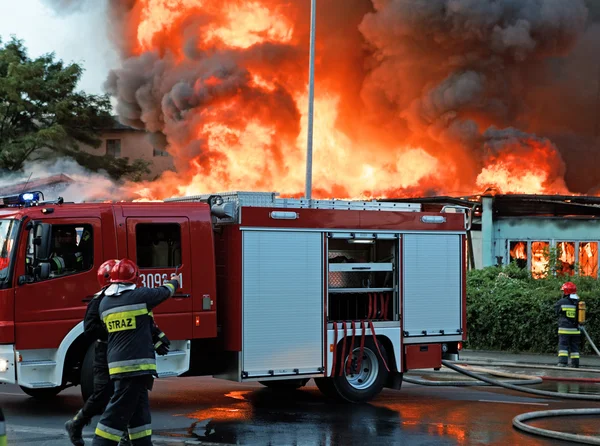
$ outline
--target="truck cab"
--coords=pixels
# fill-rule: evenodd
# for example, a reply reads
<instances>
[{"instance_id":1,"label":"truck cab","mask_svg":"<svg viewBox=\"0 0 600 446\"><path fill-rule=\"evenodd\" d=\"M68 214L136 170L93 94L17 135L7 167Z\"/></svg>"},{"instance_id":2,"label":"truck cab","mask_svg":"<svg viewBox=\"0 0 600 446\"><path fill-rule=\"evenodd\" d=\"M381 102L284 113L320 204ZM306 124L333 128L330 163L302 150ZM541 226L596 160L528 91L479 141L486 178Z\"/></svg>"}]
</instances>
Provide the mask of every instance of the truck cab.
<instances>
[{"instance_id":1,"label":"truck cab","mask_svg":"<svg viewBox=\"0 0 600 446\"><path fill-rule=\"evenodd\" d=\"M155 319L173 342L168 355L157 357L159 376L177 376L189 371L192 339L216 338L216 292L212 232L209 208L203 205L162 204L158 207L149 203L43 203L38 193L28 193L2 199L0 203L0 382L19 384L26 394L41 398L54 396L67 386L81 384L84 396L90 393L94 339L84 337L82 320L88 303L100 289L95 275L98 268L105 260L128 257L137 262L140 268L142 284L150 287L159 286L176 275L181 285L175 296L155 310Z\"/></svg>"}]
</instances>

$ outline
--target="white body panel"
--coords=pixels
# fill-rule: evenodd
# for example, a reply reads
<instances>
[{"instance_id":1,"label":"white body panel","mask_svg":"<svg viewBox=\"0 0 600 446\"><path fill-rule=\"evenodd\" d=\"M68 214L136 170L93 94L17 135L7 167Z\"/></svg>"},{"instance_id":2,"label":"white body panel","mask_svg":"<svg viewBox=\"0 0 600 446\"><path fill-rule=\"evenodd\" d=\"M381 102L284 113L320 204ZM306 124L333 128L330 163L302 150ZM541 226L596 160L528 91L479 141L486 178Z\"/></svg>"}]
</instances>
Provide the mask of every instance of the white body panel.
<instances>
[{"instance_id":1,"label":"white body panel","mask_svg":"<svg viewBox=\"0 0 600 446\"><path fill-rule=\"evenodd\" d=\"M75 340L83 334L83 322L79 322L67 335L61 343L58 349L42 349L20 350L15 353L22 356L22 361L17 363L16 382L23 387L32 388L42 388L57 387L62 385L64 365L67 352ZM169 354L165 356L157 356L157 369L159 377L178 376L188 371L190 362L190 352L189 341L183 340L179 341L172 341ZM0 374L0 382L2 382L2 374Z\"/></svg>"},{"instance_id":2,"label":"white body panel","mask_svg":"<svg viewBox=\"0 0 600 446\"><path fill-rule=\"evenodd\" d=\"M242 369L244 379L263 376L284 376L321 373L323 365L323 243L321 234L312 232L259 232L249 231L243 233L243 328Z\"/></svg>"},{"instance_id":3,"label":"white body panel","mask_svg":"<svg viewBox=\"0 0 600 446\"><path fill-rule=\"evenodd\" d=\"M403 271L402 275L403 291L403 330L405 334L405 342L431 342L434 338L439 341L457 337L461 333L462 321L462 247L460 235L420 234L404 234L403 239Z\"/></svg>"}]
</instances>

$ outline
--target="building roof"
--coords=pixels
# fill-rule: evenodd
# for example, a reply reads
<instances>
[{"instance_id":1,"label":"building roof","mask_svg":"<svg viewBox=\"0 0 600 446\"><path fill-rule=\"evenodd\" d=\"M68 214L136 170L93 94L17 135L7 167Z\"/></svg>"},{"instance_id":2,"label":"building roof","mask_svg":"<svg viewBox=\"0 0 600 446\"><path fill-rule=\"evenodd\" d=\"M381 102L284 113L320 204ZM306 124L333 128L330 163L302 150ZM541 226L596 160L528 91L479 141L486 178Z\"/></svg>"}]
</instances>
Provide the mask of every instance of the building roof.
<instances>
[{"instance_id":1,"label":"building roof","mask_svg":"<svg viewBox=\"0 0 600 446\"><path fill-rule=\"evenodd\" d=\"M551 217L593 217L600 216L600 197L596 196L574 195L540 195L518 194L498 194L496 195L481 195L457 197L443 196L403 199L402 202L418 202L423 204L423 210L439 211L444 205L455 205L469 207L475 210L475 215L480 214L482 197L492 197L494 217L540 216ZM384 199L383 201L398 201L398 199Z\"/></svg>"},{"instance_id":2,"label":"building roof","mask_svg":"<svg viewBox=\"0 0 600 446\"><path fill-rule=\"evenodd\" d=\"M27 191L43 190L46 188L55 187L59 185L65 185L73 183L75 181L63 173L43 178L35 178L28 181L21 182L10 186L6 186L2 188L2 193L8 195L21 193Z\"/></svg>"}]
</instances>

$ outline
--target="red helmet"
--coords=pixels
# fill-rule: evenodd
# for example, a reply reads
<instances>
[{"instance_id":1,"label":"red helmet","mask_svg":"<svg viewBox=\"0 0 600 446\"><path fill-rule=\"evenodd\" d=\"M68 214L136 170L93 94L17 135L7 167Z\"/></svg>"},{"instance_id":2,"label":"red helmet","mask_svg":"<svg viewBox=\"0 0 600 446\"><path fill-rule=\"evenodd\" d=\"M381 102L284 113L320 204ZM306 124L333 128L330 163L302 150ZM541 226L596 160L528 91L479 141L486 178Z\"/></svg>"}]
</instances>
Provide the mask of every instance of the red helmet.
<instances>
[{"instance_id":1,"label":"red helmet","mask_svg":"<svg viewBox=\"0 0 600 446\"><path fill-rule=\"evenodd\" d=\"M97 271L97 280L101 287L104 287L110 283L110 274L112 269L117 262L114 258L101 264Z\"/></svg>"},{"instance_id":2,"label":"red helmet","mask_svg":"<svg viewBox=\"0 0 600 446\"><path fill-rule=\"evenodd\" d=\"M134 262L130 260L125 258L117 262L111 270L110 275L110 283L123 283L138 284L139 278L139 271L138 267Z\"/></svg>"},{"instance_id":3,"label":"red helmet","mask_svg":"<svg viewBox=\"0 0 600 446\"><path fill-rule=\"evenodd\" d=\"M564 293L565 294L572 294L576 293L577 289L576 285L574 283L570 282L567 282L562 285L561 289Z\"/></svg>"}]
</instances>

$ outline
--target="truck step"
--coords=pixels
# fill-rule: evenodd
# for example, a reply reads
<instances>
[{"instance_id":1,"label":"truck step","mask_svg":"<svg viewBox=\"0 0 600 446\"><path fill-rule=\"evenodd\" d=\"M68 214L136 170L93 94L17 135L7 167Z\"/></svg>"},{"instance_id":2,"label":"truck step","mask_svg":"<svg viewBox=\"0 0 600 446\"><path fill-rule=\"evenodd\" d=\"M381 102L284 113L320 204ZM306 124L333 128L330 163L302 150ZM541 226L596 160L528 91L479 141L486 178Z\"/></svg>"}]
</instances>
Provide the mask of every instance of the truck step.
<instances>
[{"instance_id":1,"label":"truck step","mask_svg":"<svg viewBox=\"0 0 600 446\"><path fill-rule=\"evenodd\" d=\"M185 356L186 354L186 352L181 350L176 350L172 351L169 351L167 355L166 355L167 357L180 356Z\"/></svg>"},{"instance_id":2,"label":"truck step","mask_svg":"<svg viewBox=\"0 0 600 446\"><path fill-rule=\"evenodd\" d=\"M56 384L51 382L35 382L31 383L31 385L32 388L52 388L56 387Z\"/></svg>"},{"instance_id":3,"label":"truck step","mask_svg":"<svg viewBox=\"0 0 600 446\"><path fill-rule=\"evenodd\" d=\"M56 365L56 361L50 360L30 360L28 361L21 361L20 365L22 366L20 367L55 367Z\"/></svg>"}]
</instances>

